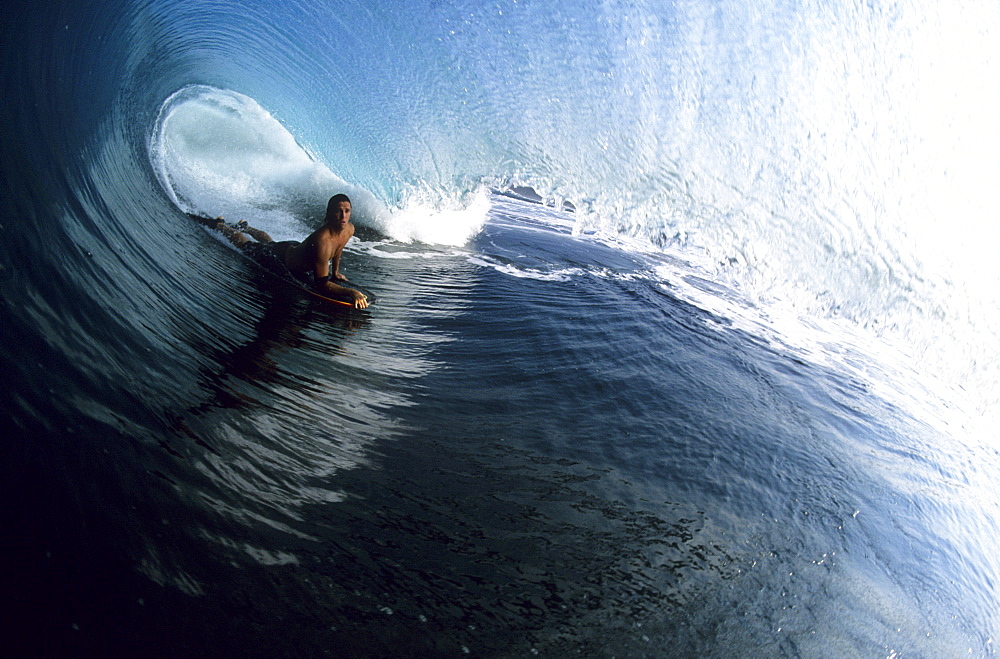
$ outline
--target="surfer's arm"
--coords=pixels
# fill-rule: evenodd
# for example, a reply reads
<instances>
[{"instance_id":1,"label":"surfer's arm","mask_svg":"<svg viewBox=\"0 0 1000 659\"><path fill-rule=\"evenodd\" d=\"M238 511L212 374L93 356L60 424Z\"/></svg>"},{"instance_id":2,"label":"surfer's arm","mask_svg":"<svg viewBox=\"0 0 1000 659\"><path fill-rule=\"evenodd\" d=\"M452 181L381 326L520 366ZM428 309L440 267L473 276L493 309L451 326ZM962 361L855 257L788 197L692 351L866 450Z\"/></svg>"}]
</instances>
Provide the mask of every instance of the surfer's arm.
<instances>
[{"instance_id":1,"label":"surfer's arm","mask_svg":"<svg viewBox=\"0 0 1000 659\"><path fill-rule=\"evenodd\" d=\"M348 278L339 272L339 268L342 254L344 247L354 233L354 226L349 223L345 229L343 238L337 240L336 247L332 255L332 277L339 281L348 281Z\"/></svg>"},{"instance_id":2,"label":"surfer's arm","mask_svg":"<svg viewBox=\"0 0 1000 659\"><path fill-rule=\"evenodd\" d=\"M331 244L327 246L320 246L317 250L317 255L313 273L314 277L314 290L321 295L352 301L356 308L367 308L368 304L367 297L357 290L342 286L331 281L330 272L330 262L335 253L338 261L343 244L336 248Z\"/></svg>"},{"instance_id":3,"label":"surfer's arm","mask_svg":"<svg viewBox=\"0 0 1000 659\"><path fill-rule=\"evenodd\" d=\"M362 293L354 289L336 284L329 280L329 276L315 280L314 287L317 293L324 296L345 300L352 302L355 308L363 309L368 307L368 298Z\"/></svg>"}]
</instances>

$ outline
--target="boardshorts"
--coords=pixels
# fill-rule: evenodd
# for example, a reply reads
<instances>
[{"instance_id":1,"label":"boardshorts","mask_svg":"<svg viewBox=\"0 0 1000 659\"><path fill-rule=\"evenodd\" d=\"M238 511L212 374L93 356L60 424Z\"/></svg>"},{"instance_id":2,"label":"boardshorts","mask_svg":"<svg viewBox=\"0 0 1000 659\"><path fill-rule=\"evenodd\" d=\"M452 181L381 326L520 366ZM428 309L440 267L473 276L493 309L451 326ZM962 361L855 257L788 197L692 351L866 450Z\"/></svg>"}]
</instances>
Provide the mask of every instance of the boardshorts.
<instances>
[{"instance_id":1,"label":"boardshorts","mask_svg":"<svg viewBox=\"0 0 1000 659\"><path fill-rule=\"evenodd\" d=\"M298 245L298 241L282 241L269 243L249 242L242 246L243 252L263 267L274 274L284 278L291 276L307 284L311 284L311 273L294 273L289 270L285 263L283 256L290 247Z\"/></svg>"}]
</instances>

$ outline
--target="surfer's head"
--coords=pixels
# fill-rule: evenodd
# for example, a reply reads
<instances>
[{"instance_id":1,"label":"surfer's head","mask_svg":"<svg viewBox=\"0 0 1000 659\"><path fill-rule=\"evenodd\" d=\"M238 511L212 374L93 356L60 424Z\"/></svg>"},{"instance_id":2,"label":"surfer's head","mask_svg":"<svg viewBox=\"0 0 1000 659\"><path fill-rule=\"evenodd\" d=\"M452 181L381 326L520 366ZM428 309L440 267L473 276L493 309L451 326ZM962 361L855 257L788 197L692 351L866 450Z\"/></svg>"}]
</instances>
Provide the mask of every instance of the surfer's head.
<instances>
[{"instance_id":1,"label":"surfer's head","mask_svg":"<svg viewBox=\"0 0 1000 659\"><path fill-rule=\"evenodd\" d=\"M331 197L328 203L328 212L341 202L346 202L351 205L351 201L347 195L342 193L340 193Z\"/></svg>"},{"instance_id":2,"label":"surfer's head","mask_svg":"<svg viewBox=\"0 0 1000 659\"><path fill-rule=\"evenodd\" d=\"M326 219L326 223L336 225L338 229L342 229L349 222L351 213L351 202L349 198L346 194L337 194L330 198L327 208Z\"/></svg>"}]
</instances>

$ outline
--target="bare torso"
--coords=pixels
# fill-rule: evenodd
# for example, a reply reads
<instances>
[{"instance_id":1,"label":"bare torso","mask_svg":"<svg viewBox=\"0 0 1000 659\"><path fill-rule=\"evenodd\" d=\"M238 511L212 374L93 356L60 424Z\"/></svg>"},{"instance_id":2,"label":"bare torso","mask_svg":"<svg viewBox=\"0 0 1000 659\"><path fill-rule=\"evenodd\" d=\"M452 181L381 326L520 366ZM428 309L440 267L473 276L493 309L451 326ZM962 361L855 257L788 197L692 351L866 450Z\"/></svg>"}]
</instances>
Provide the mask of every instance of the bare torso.
<instances>
[{"instance_id":1,"label":"bare torso","mask_svg":"<svg viewBox=\"0 0 1000 659\"><path fill-rule=\"evenodd\" d=\"M341 257L345 245L354 234L354 227L350 222L351 204L345 195L340 195L341 199L336 196L329 202L324 226L315 231L299 244L287 247L283 256L286 266L294 273L303 273L312 274L315 290L321 294L353 300L356 307L364 308L368 306L367 297L359 291L334 283L348 280L339 270Z\"/></svg>"},{"instance_id":2,"label":"bare torso","mask_svg":"<svg viewBox=\"0 0 1000 659\"><path fill-rule=\"evenodd\" d=\"M330 275L330 262L333 261L333 271L331 279L345 281L346 277L339 273L339 262L344 247L354 233L354 228L353 224L347 224L338 232L334 232L329 225L325 225L315 231L297 245L288 245L281 256L289 270L296 273L310 273L317 279Z\"/></svg>"}]
</instances>

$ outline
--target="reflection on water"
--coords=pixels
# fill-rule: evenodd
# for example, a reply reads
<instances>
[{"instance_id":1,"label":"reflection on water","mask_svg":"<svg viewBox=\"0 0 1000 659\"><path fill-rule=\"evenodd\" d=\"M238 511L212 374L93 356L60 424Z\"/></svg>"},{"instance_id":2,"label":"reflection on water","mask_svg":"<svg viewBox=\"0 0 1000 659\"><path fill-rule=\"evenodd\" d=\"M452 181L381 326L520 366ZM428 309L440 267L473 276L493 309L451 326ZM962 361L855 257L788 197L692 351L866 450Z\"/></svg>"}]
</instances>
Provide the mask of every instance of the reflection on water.
<instances>
[{"instance_id":1,"label":"reflection on water","mask_svg":"<svg viewBox=\"0 0 1000 659\"><path fill-rule=\"evenodd\" d=\"M440 337L419 337L402 306L415 297L413 289L398 284L401 272L383 272L358 253L346 256L347 268L365 273L365 284L378 291L379 302L371 311L360 312L318 303L290 288L275 290L268 279L252 277L234 297L246 310L243 330L250 338L236 343L231 337L213 342L203 334L187 336L184 340L198 354L199 374L191 386L202 393L200 402L177 414L171 421L179 436L159 445L175 457L185 457L171 445L188 445L193 440L200 450L187 452L190 463L160 473L164 478L217 513L249 530L260 523L300 536L309 536L309 523L302 523L301 506L342 500L341 492L323 487L324 480L343 470L371 464L369 451L397 437L400 425L392 410L412 405L408 381L426 374L435 365L422 356ZM234 253L234 272L248 271L248 266Z\"/></svg>"}]
</instances>

